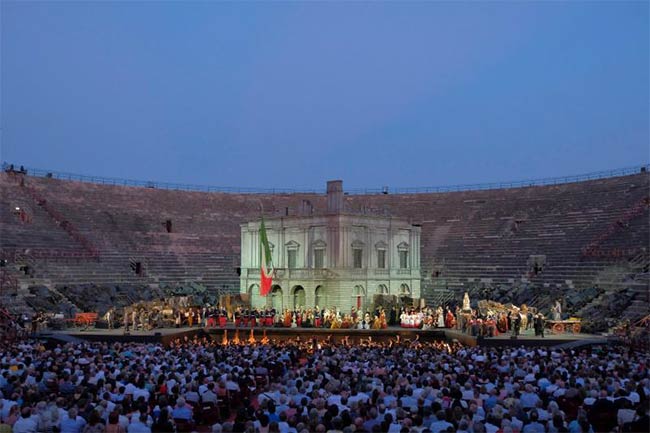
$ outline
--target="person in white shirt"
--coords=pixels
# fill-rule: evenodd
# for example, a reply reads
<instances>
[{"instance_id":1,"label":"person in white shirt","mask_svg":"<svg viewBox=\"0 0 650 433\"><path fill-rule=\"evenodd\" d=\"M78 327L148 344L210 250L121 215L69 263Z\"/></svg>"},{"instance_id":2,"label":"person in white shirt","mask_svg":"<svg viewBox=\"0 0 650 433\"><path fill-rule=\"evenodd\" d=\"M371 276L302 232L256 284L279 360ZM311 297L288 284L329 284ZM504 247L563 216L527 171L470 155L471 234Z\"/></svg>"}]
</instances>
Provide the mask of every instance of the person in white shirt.
<instances>
[{"instance_id":1,"label":"person in white shirt","mask_svg":"<svg viewBox=\"0 0 650 433\"><path fill-rule=\"evenodd\" d=\"M87 423L82 417L78 416L77 409L73 407L74 408L69 409L67 417L61 421L61 433L80 433L83 429Z\"/></svg>"},{"instance_id":2,"label":"person in white shirt","mask_svg":"<svg viewBox=\"0 0 650 433\"><path fill-rule=\"evenodd\" d=\"M32 416L31 408L26 407L21 410L21 416L16 422L13 427L13 433L36 433L38 425L37 421L37 417Z\"/></svg>"},{"instance_id":3,"label":"person in white shirt","mask_svg":"<svg viewBox=\"0 0 650 433\"><path fill-rule=\"evenodd\" d=\"M151 429L148 424L148 415L145 413L141 413L139 417L135 420L132 419L132 422L129 424L127 432L130 433L151 433Z\"/></svg>"},{"instance_id":4,"label":"person in white shirt","mask_svg":"<svg viewBox=\"0 0 650 433\"><path fill-rule=\"evenodd\" d=\"M203 403L211 403L216 404L217 402L217 396L215 392L214 391L214 383L209 383L206 388L206 389L201 395L201 399Z\"/></svg>"},{"instance_id":5,"label":"person in white shirt","mask_svg":"<svg viewBox=\"0 0 650 433\"><path fill-rule=\"evenodd\" d=\"M228 391L230 391L239 392L240 390L239 384L233 380L233 376L229 374L228 374L226 378L226 387Z\"/></svg>"},{"instance_id":6,"label":"person in white shirt","mask_svg":"<svg viewBox=\"0 0 650 433\"><path fill-rule=\"evenodd\" d=\"M12 400L6 399L2 399L0 402L1 412L0 412L2 420L4 421L9 415L10 411L12 407L17 405L17 402Z\"/></svg>"},{"instance_id":7,"label":"person in white shirt","mask_svg":"<svg viewBox=\"0 0 650 433\"><path fill-rule=\"evenodd\" d=\"M436 413L436 421L433 421L430 426L430 430L434 433L439 433L445 430L450 427L453 427L453 424L449 423L446 419L445 411L441 410Z\"/></svg>"},{"instance_id":8,"label":"person in white shirt","mask_svg":"<svg viewBox=\"0 0 650 433\"><path fill-rule=\"evenodd\" d=\"M118 424L125 430L123 431L127 431L130 422L128 417L127 416L123 414L123 409L122 405L116 405L115 407L115 411L119 414L118 417Z\"/></svg>"},{"instance_id":9,"label":"person in white shirt","mask_svg":"<svg viewBox=\"0 0 650 433\"><path fill-rule=\"evenodd\" d=\"M462 399L465 400L469 400L467 401L474 399L474 391L472 387L472 385L469 381L467 382L466 382L462 390Z\"/></svg>"}]
</instances>

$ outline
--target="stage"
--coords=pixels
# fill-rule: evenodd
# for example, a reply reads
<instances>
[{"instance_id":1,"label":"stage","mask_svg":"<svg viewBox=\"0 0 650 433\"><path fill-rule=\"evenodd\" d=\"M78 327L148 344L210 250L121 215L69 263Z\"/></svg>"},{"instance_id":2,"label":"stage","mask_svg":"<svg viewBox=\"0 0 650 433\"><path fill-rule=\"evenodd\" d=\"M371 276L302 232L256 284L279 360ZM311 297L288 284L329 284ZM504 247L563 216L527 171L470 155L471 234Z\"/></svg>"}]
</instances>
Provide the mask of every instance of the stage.
<instances>
[{"instance_id":1,"label":"stage","mask_svg":"<svg viewBox=\"0 0 650 433\"><path fill-rule=\"evenodd\" d=\"M455 329L437 328L426 330L396 327L378 330L343 329L255 327L252 336L258 342L265 336L270 342L296 339L341 342L346 339L351 345L370 340L378 342L397 341L412 341L457 340L469 346L482 346L486 347L505 346L549 347L568 344L576 345L603 344L614 342L606 336L580 333L564 333L560 334L546 333L544 338L535 336L532 329L523 331L516 339L509 334L502 334L496 337L475 337ZM251 338L251 328L228 326L224 328L185 327L179 328L160 328L152 330L138 330L126 332L122 329L70 328L62 330L45 330L39 333L37 337L65 341L82 340L91 341L159 343L168 344L178 338L209 338L219 343L224 342L224 335L229 343L236 339L243 343Z\"/></svg>"}]
</instances>

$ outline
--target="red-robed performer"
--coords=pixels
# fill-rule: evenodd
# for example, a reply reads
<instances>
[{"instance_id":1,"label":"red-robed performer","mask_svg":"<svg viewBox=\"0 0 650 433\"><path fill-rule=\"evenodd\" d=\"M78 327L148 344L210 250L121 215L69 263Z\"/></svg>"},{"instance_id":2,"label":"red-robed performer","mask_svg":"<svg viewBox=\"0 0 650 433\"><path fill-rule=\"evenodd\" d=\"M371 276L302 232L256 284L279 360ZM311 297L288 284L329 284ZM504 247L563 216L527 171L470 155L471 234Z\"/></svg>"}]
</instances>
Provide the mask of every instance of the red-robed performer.
<instances>
[{"instance_id":1,"label":"red-robed performer","mask_svg":"<svg viewBox=\"0 0 650 433\"><path fill-rule=\"evenodd\" d=\"M445 319L445 325L447 328L451 328L455 327L456 321L454 316L450 309L449 311L448 309Z\"/></svg>"}]
</instances>

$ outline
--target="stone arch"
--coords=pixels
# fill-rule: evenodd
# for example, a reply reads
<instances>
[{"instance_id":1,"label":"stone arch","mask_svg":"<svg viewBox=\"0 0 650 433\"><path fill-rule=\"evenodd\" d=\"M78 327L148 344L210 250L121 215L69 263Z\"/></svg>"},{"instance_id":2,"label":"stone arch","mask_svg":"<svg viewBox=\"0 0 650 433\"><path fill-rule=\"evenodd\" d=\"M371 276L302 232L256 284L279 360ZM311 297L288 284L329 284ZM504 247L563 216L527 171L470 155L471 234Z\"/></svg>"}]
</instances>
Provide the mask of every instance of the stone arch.
<instances>
[{"instance_id":1,"label":"stone arch","mask_svg":"<svg viewBox=\"0 0 650 433\"><path fill-rule=\"evenodd\" d=\"M405 283L404 283L400 285L400 295L405 296L410 296L411 294L411 290L409 286Z\"/></svg>"},{"instance_id":2,"label":"stone arch","mask_svg":"<svg viewBox=\"0 0 650 433\"><path fill-rule=\"evenodd\" d=\"M318 285L315 290L315 295L314 299L315 299L314 305L320 308L324 308L324 307L328 306L328 300L326 288L322 285Z\"/></svg>"},{"instance_id":3,"label":"stone arch","mask_svg":"<svg viewBox=\"0 0 650 433\"><path fill-rule=\"evenodd\" d=\"M377 293L383 295L389 295L390 293L388 286L384 284L379 284L377 289Z\"/></svg>"},{"instance_id":4,"label":"stone arch","mask_svg":"<svg viewBox=\"0 0 650 433\"><path fill-rule=\"evenodd\" d=\"M249 285L247 289L246 293L249 297L249 300L251 300L253 295L259 293L259 285L256 283L252 283L254 284Z\"/></svg>"},{"instance_id":5,"label":"stone arch","mask_svg":"<svg viewBox=\"0 0 650 433\"><path fill-rule=\"evenodd\" d=\"M306 293L304 287L299 285L297 285L292 288L293 308L298 309L306 307Z\"/></svg>"},{"instance_id":6,"label":"stone arch","mask_svg":"<svg viewBox=\"0 0 650 433\"><path fill-rule=\"evenodd\" d=\"M276 314L280 314L284 310L284 306L283 291L280 285L273 285L271 288L270 299L270 303L272 308L276 309Z\"/></svg>"},{"instance_id":7,"label":"stone arch","mask_svg":"<svg viewBox=\"0 0 650 433\"><path fill-rule=\"evenodd\" d=\"M361 285L355 285L353 291L353 299L354 297L353 306L359 311L363 311L365 307L366 299L366 293L365 288Z\"/></svg>"}]
</instances>

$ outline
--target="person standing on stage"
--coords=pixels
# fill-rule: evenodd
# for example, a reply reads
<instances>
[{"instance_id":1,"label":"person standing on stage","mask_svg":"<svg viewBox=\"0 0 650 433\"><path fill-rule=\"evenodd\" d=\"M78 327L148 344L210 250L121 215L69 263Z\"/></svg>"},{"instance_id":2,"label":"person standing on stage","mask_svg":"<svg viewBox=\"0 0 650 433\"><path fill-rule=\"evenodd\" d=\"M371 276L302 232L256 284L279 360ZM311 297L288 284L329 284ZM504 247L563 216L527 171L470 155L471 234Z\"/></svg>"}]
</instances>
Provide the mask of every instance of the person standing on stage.
<instances>
[{"instance_id":1,"label":"person standing on stage","mask_svg":"<svg viewBox=\"0 0 650 433\"><path fill-rule=\"evenodd\" d=\"M557 299L553 307L552 308L553 320L558 320L556 321L562 320L562 307L561 303L559 299Z\"/></svg>"},{"instance_id":2,"label":"person standing on stage","mask_svg":"<svg viewBox=\"0 0 650 433\"><path fill-rule=\"evenodd\" d=\"M535 317L534 321L535 335L544 338L544 318L542 314L538 313Z\"/></svg>"},{"instance_id":3,"label":"person standing on stage","mask_svg":"<svg viewBox=\"0 0 650 433\"><path fill-rule=\"evenodd\" d=\"M517 312L514 317L513 328L513 336L518 336L520 332L521 323L522 323L521 313Z\"/></svg>"},{"instance_id":4,"label":"person standing on stage","mask_svg":"<svg viewBox=\"0 0 650 433\"><path fill-rule=\"evenodd\" d=\"M113 329L113 325L114 313L112 306L111 308L109 308L106 314L106 318L107 324L108 329Z\"/></svg>"}]
</instances>

